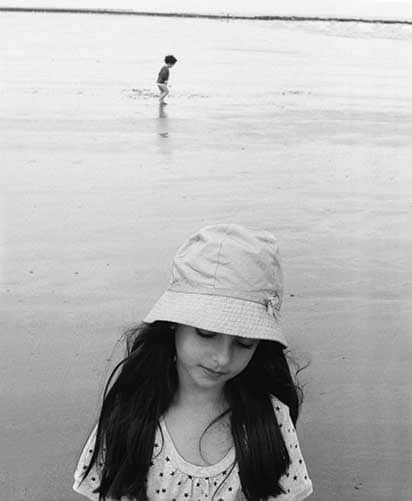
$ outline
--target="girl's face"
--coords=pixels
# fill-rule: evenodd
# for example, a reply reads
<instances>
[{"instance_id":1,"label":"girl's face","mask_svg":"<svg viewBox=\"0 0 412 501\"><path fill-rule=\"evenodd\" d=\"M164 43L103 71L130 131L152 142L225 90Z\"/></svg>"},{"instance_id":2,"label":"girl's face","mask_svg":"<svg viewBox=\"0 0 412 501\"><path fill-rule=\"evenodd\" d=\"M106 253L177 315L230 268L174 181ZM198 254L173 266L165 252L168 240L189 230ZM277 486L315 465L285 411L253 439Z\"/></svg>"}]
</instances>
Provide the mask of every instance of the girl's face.
<instances>
[{"instance_id":1,"label":"girl's face","mask_svg":"<svg viewBox=\"0 0 412 501\"><path fill-rule=\"evenodd\" d=\"M248 364L254 353L258 344L258 340L228 335L204 330L184 325L177 325L175 336L176 352L176 363L179 376L183 377L201 388L209 388L222 385L243 371Z\"/></svg>"}]
</instances>

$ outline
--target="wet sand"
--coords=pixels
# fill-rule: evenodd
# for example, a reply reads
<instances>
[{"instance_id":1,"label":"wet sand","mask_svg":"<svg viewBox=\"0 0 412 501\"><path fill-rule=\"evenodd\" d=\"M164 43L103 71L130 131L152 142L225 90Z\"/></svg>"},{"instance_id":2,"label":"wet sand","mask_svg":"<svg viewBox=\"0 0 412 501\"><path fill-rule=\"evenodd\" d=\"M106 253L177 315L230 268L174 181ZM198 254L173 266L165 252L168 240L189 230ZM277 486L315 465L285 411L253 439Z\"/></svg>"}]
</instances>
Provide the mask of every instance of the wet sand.
<instances>
[{"instance_id":1,"label":"wet sand","mask_svg":"<svg viewBox=\"0 0 412 501\"><path fill-rule=\"evenodd\" d=\"M0 19L0 56L4 67L0 98L2 222L1 226L0 377L1 384L0 485L5 501L73 501L78 498L71 490L72 474L79 450L97 413L99 391L117 353L109 360L122 329L139 320L166 286L170 261L180 241L204 223L230 221L270 229L280 237L287 287L284 321L293 352L300 362L311 362L300 378L305 385L305 400L299 425L302 447L314 485L316 501L412 499L410 478L412 451L411 363L412 245L411 197L412 175L412 28L329 24L318 25L88 16L1 14ZM173 52L180 61L172 71L170 103L163 111L158 108L154 83L164 53Z\"/></svg>"}]
</instances>

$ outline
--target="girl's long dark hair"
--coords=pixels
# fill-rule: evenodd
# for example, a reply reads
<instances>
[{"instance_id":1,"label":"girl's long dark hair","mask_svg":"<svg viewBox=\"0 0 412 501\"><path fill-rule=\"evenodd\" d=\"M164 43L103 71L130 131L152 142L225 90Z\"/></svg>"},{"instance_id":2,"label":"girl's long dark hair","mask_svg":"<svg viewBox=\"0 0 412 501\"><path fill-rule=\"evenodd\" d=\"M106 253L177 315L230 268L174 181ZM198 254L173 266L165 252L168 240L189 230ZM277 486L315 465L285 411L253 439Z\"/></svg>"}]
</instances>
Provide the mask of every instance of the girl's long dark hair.
<instances>
[{"instance_id":1,"label":"girl's long dark hair","mask_svg":"<svg viewBox=\"0 0 412 501\"><path fill-rule=\"evenodd\" d=\"M174 357L176 353L173 332L168 322L156 322L152 324L143 324L126 332L127 346L127 356L113 371L106 386L96 434L96 443L90 463L84 473L83 478L88 475L93 465L101 464L100 486L97 490L100 501L107 498L118 499L124 496L141 501L147 501L146 485L148 472L151 464L156 431L161 417L170 406L178 386ZM296 425L301 401L301 391L292 377L283 346L273 341L260 341L252 358L244 371L226 383L225 394L229 407L231 426L242 489L248 501L255 501L278 495L283 492L279 482L280 477L287 472L290 461L288 453L276 419L271 397L275 396L289 407L292 421Z\"/></svg>"}]
</instances>

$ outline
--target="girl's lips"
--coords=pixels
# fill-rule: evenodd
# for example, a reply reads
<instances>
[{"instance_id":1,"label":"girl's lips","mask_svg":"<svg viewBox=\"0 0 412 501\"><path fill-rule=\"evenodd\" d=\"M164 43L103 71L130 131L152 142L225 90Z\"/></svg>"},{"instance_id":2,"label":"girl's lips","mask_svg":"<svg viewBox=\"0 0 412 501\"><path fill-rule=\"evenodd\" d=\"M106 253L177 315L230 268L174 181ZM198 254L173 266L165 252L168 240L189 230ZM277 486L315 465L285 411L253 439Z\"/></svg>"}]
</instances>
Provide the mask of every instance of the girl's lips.
<instances>
[{"instance_id":1,"label":"girl's lips","mask_svg":"<svg viewBox=\"0 0 412 501\"><path fill-rule=\"evenodd\" d=\"M216 371L207 367L201 366L204 371L209 375L216 378L224 375L227 374L226 372Z\"/></svg>"}]
</instances>

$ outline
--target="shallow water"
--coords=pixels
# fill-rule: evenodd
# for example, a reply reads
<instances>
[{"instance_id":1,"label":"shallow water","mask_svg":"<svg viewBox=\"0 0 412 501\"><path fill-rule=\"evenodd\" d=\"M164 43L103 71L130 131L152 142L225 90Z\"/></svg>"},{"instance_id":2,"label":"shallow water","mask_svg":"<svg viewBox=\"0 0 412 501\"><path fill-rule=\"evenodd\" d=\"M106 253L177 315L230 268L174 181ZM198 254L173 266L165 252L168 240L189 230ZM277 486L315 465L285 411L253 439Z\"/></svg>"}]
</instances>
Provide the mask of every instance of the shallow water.
<instances>
[{"instance_id":1,"label":"shallow water","mask_svg":"<svg viewBox=\"0 0 412 501\"><path fill-rule=\"evenodd\" d=\"M412 20L412 8L408 0L357 0L357 2L331 2L327 0L311 0L311 2L302 2L298 0L289 0L285 1L279 0L275 3L265 0L256 0L252 3L239 2L235 0L221 0L217 2L205 2L201 0L181 0L178 4L171 0L157 0L155 4L150 0L139 0L138 4L133 0L80 0L21 0L17 3L19 7L67 8L124 9L152 12L172 12L181 13L188 12L223 15L231 14L240 15L266 15L344 17ZM11 6L10 0L0 0L0 6Z\"/></svg>"}]
</instances>

